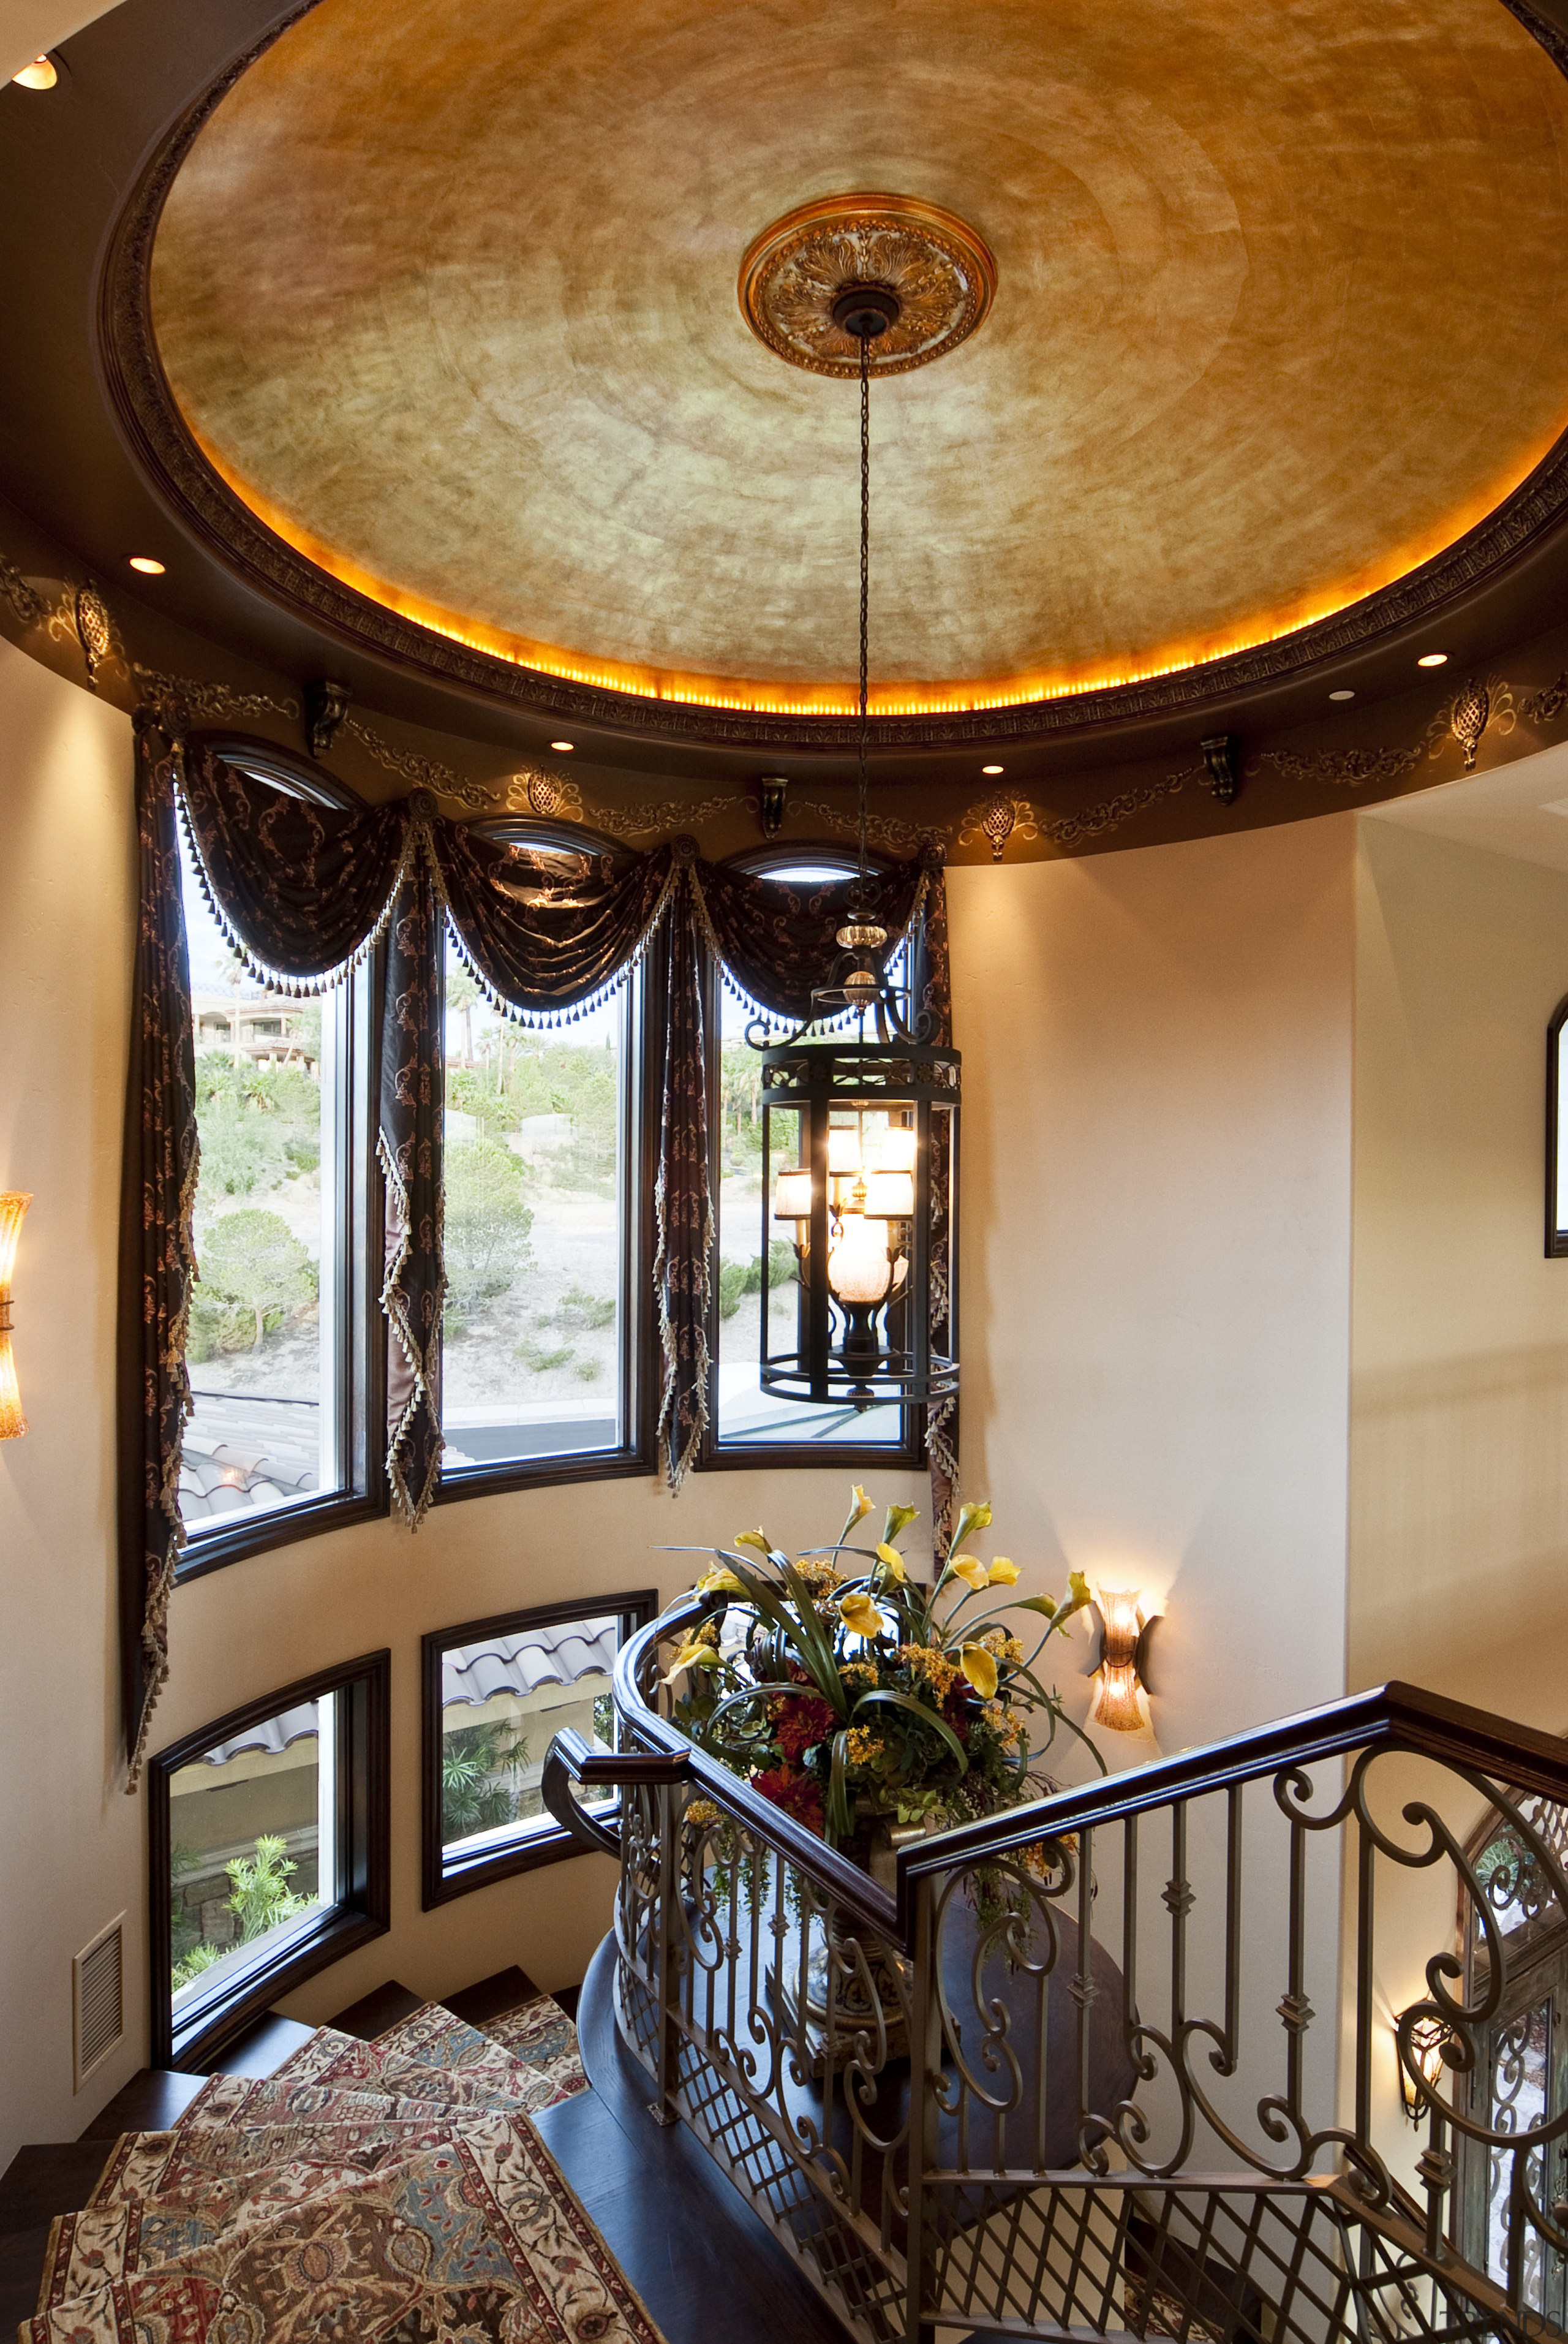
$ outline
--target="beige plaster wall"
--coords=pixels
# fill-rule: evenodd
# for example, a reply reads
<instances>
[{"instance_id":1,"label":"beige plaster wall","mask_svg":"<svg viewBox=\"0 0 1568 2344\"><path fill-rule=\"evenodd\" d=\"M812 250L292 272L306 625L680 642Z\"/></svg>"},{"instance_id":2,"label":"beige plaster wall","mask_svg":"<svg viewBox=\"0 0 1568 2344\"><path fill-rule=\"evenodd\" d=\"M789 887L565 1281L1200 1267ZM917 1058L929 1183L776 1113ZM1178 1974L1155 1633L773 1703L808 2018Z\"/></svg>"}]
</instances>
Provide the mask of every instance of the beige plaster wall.
<instances>
[{"instance_id":1,"label":"beige plaster wall","mask_svg":"<svg viewBox=\"0 0 1568 2344\"><path fill-rule=\"evenodd\" d=\"M1568 874L1370 816L1362 819L1358 873L1354 1293L1348 1682L1353 1689L1398 1676L1552 1732L1568 1727L1561 1638L1568 1625L1568 1263L1543 1255L1543 1135L1546 1025L1568 988Z\"/></svg>"},{"instance_id":2,"label":"beige plaster wall","mask_svg":"<svg viewBox=\"0 0 1568 2344\"><path fill-rule=\"evenodd\" d=\"M141 1919L144 1894L139 1803L126 1800L113 1758L118 1695L114 1565L113 1393L118 1186L132 934L131 728L128 720L0 642L0 1187L32 1192L15 1275L15 1354L28 1433L0 1446L0 1723L4 1754L0 1829L0 2170L21 2138L71 2137L141 2059L136 2017L146 1998ZM132 2039L73 2100L71 1956L124 1910Z\"/></svg>"},{"instance_id":3,"label":"beige plaster wall","mask_svg":"<svg viewBox=\"0 0 1568 2344\"><path fill-rule=\"evenodd\" d=\"M1274 830L1101 857L950 874L957 1036L964 1053L964 1454L970 1486L994 1494L1003 1546L1058 1585L1070 1567L1109 1587L1139 1586L1166 1616L1158 1634L1153 1727L1163 1748L1180 1749L1338 1695L1343 1684L1346 1369L1349 1313L1352 830L1347 816ZM1139 1736L1101 1736L1113 1764L1153 1754Z\"/></svg>"},{"instance_id":4,"label":"beige plaster wall","mask_svg":"<svg viewBox=\"0 0 1568 2344\"><path fill-rule=\"evenodd\" d=\"M1568 987L1568 874L1371 814L1358 823L1353 1283L1347 1682L1352 1691L1396 1678L1554 1733L1568 1725L1562 1654L1568 1624L1568 1263L1544 1257L1543 1144L1546 1023ZM1422 2138L1401 2118L1392 2029L1395 2014L1423 1994L1424 1961L1453 1937L1456 1883L1450 1865L1411 1871L1383 1858L1378 1864L1373 2086L1376 2138L1408 2181ZM1473 1824L1480 1803L1463 1785L1418 1760L1378 1761L1374 1808L1395 1843L1418 1849L1426 1834L1399 1820L1407 1799L1430 1798L1461 1835Z\"/></svg>"}]
</instances>

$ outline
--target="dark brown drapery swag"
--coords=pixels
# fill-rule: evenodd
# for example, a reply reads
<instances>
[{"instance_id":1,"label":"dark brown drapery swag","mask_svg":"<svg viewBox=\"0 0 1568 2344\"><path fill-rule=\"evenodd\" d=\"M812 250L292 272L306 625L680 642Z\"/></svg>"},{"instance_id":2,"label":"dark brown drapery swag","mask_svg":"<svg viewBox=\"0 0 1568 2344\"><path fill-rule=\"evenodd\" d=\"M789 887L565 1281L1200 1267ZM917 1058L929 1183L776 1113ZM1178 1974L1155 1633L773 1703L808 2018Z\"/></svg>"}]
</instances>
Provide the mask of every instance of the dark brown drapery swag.
<instances>
[{"instance_id":1,"label":"dark brown drapery swag","mask_svg":"<svg viewBox=\"0 0 1568 2344\"><path fill-rule=\"evenodd\" d=\"M177 1493L184 1427L190 1409L185 1338L195 1264L191 1224L198 1167L194 1045L175 808L173 750L156 731L137 722L136 809L138 842L138 890L121 1217L118 1401L123 1442L118 1492L122 1665L131 1789L139 1776L151 1712L167 1672L166 1615L181 1534Z\"/></svg>"},{"instance_id":2,"label":"dark brown drapery swag","mask_svg":"<svg viewBox=\"0 0 1568 2344\"><path fill-rule=\"evenodd\" d=\"M617 985L633 962L656 946L664 1013L657 1177L655 1287L663 1355L658 1433L668 1481L678 1490L696 1454L708 1420L708 1315L713 1228L709 1177L702 959L706 944L743 990L776 1016L802 1019L849 907L849 880L796 890L704 864L689 838L643 854L591 851L568 880L518 850L441 816L427 792L397 803L343 810L295 799L145 723L137 729L141 896L126 1168L126 1293L124 1454L141 1464L127 1479L122 1558L127 1660L127 1738L136 1771L166 1661L166 1610L181 1535L176 1497L186 1415L185 1327L195 1258L192 1222L197 1158L192 1020L176 846L177 808L216 919L253 975L288 992L322 991L387 936L377 1152L387 1197L383 1312L390 1329L387 1471L397 1510L416 1528L439 1483L440 1329L443 1296L440 1011L442 934L448 920L466 963L496 1006L563 1022ZM879 875L876 915L896 935L923 917L929 1005L946 1015L946 922L940 864ZM941 1470L950 1494L951 1449L944 1438Z\"/></svg>"}]
</instances>

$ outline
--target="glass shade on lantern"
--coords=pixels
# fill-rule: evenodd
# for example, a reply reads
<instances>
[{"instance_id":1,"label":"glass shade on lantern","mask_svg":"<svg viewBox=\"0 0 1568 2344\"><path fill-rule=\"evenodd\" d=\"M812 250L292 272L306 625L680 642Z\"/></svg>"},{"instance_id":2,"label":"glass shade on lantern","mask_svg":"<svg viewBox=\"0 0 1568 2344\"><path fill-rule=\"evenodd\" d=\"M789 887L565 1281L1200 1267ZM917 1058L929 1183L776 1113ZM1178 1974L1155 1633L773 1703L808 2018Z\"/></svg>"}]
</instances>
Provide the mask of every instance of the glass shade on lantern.
<instances>
[{"instance_id":1,"label":"glass shade on lantern","mask_svg":"<svg viewBox=\"0 0 1568 2344\"><path fill-rule=\"evenodd\" d=\"M924 1406L956 1392L954 1210L957 1197L958 1054L917 1043L906 1034L884 1042L809 1029L763 1052L764 1237L761 1380L764 1390L810 1404ZM765 1241L779 1233L789 1238L793 1266ZM934 1298L947 1339L940 1349L931 1340Z\"/></svg>"}]
</instances>

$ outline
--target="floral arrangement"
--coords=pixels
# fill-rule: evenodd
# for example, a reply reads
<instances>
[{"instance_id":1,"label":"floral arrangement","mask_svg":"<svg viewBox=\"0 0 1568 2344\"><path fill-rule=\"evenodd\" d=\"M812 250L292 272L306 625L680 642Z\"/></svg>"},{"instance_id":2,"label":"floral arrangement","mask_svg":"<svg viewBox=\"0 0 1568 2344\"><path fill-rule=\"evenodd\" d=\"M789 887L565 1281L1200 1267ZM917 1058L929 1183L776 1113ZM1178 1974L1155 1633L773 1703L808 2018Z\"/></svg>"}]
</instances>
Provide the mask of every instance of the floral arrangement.
<instances>
[{"instance_id":1,"label":"floral arrangement","mask_svg":"<svg viewBox=\"0 0 1568 2344\"><path fill-rule=\"evenodd\" d=\"M982 1561L967 1545L992 1521L989 1503L963 1506L947 1560L929 1589L911 1579L897 1546L918 1510L890 1504L875 1548L849 1543L873 1504L858 1484L839 1541L792 1560L775 1549L760 1529L741 1533L696 1586L714 1608L688 1632L663 1681L684 1685L674 1716L698 1743L749 1780L752 1788L833 1844L856 1842L879 1824L940 1828L980 1818L1035 1793L1030 1762L1064 1727L1086 1741L1036 1672L1043 1648L1091 1599L1085 1579L1074 1572L1060 1602L1039 1594L983 1605L987 1593L1013 1587L1021 1574L1009 1557Z\"/></svg>"}]
</instances>

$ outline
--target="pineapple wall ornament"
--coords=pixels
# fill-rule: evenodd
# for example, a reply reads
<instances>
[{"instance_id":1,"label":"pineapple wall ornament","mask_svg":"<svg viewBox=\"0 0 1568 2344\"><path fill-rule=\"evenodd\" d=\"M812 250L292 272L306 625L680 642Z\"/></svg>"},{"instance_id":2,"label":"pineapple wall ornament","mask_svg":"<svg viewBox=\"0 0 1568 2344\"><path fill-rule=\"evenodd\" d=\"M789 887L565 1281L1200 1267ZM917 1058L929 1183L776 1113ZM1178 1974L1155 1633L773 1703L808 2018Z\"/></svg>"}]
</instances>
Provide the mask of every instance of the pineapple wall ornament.
<instances>
[{"instance_id":1,"label":"pineapple wall ornament","mask_svg":"<svg viewBox=\"0 0 1568 2344\"><path fill-rule=\"evenodd\" d=\"M1468 773L1474 770L1479 745L1486 731L1491 712L1490 694L1485 684L1478 685L1473 679L1468 679L1454 702L1451 716L1451 731L1463 750L1463 771Z\"/></svg>"},{"instance_id":2,"label":"pineapple wall ornament","mask_svg":"<svg viewBox=\"0 0 1568 2344\"><path fill-rule=\"evenodd\" d=\"M993 862L1000 862L1007 843L1014 829L1018 818L1014 800L999 792L987 804L980 817L980 827L990 846Z\"/></svg>"}]
</instances>

